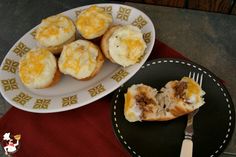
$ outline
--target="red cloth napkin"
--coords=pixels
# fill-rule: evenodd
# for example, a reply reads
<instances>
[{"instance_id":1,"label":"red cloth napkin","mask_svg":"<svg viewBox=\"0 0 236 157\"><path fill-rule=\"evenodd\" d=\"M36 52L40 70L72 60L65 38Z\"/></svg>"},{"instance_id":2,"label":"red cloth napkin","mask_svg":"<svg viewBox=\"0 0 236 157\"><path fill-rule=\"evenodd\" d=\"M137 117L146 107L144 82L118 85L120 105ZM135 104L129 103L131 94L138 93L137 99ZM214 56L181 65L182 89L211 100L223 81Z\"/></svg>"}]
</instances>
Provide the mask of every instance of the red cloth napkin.
<instances>
[{"instance_id":1,"label":"red cloth napkin","mask_svg":"<svg viewBox=\"0 0 236 157\"><path fill-rule=\"evenodd\" d=\"M107 96L99 100L83 107L65 112L44 114L37 114L23 111L13 107L0 119L0 142L2 139L4 133L9 132L13 135L21 134L20 144L21 143L19 150L12 156L23 157L33 156L36 157L63 157L67 156L98 157L110 156L115 157L123 157L130 156L118 141L113 132L111 118L111 105L110 107L111 96ZM169 47L160 41L156 41L153 51L149 59L168 57L186 59L184 56Z\"/></svg>"}]
</instances>

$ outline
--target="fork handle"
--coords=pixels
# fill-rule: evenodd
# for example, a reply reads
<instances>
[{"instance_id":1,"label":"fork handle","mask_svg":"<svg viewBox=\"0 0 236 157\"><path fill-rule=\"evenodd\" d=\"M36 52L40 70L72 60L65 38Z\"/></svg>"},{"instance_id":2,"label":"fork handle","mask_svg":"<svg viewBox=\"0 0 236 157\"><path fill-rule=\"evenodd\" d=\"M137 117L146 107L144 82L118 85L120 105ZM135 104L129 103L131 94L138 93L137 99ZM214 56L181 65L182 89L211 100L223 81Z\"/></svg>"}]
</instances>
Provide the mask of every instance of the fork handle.
<instances>
[{"instance_id":1,"label":"fork handle","mask_svg":"<svg viewBox=\"0 0 236 157\"><path fill-rule=\"evenodd\" d=\"M181 154L180 152L180 157L192 157L193 147L193 143L191 139L184 139L182 143Z\"/></svg>"}]
</instances>

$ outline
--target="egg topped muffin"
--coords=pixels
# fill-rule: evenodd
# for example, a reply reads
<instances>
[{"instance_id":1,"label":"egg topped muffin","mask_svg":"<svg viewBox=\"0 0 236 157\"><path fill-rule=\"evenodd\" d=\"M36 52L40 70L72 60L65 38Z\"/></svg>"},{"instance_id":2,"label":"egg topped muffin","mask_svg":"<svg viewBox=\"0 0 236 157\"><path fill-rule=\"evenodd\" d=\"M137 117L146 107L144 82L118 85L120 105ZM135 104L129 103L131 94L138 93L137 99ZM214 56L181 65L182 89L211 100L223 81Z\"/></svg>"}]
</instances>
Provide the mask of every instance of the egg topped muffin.
<instances>
[{"instance_id":1,"label":"egg topped muffin","mask_svg":"<svg viewBox=\"0 0 236 157\"><path fill-rule=\"evenodd\" d=\"M36 35L35 38L39 43L42 46L47 48L54 53L60 53L60 52L62 49L63 45L71 42L75 40L75 37L76 29L74 25L72 20L70 18L60 14L52 16L51 16L45 19L43 19L38 28L36 31Z\"/></svg>"},{"instance_id":2,"label":"egg topped muffin","mask_svg":"<svg viewBox=\"0 0 236 157\"><path fill-rule=\"evenodd\" d=\"M91 6L80 13L77 18L76 22L76 26L80 34L86 39L93 39L102 36L109 27L111 24L113 20L112 21L112 16L106 12L105 12L103 8L96 6Z\"/></svg>"},{"instance_id":3,"label":"egg topped muffin","mask_svg":"<svg viewBox=\"0 0 236 157\"><path fill-rule=\"evenodd\" d=\"M100 50L96 45L89 41L83 40L77 40L77 41L70 43L72 44L65 45L62 52L58 62L60 71L65 74L71 75L72 76L77 79L81 80L85 79L89 79L95 76L99 71L104 62L104 58Z\"/></svg>"},{"instance_id":4,"label":"egg topped muffin","mask_svg":"<svg viewBox=\"0 0 236 157\"><path fill-rule=\"evenodd\" d=\"M126 25L124 26L115 26L111 28L106 33L103 37L101 42L101 46L102 50L106 57L114 63L116 63L125 67L128 66L132 65L140 61L141 56L144 55L144 52L147 46L143 38L143 35L141 31L138 27L130 25Z\"/></svg>"},{"instance_id":5,"label":"egg topped muffin","mask_svg":"<svg viewBox=\"0 0 236 157\"><path fill-rule=\"evenodd\" d=\"M58 80L59 75L57 69L57 65L55 56L48 50L46 49L34 49L32 50L31 50L22 57L19 63L19 74L20 78L24 85L28 87L29 88L45 88L53 84L57 80Z\"/></svg>"}]
</instances>

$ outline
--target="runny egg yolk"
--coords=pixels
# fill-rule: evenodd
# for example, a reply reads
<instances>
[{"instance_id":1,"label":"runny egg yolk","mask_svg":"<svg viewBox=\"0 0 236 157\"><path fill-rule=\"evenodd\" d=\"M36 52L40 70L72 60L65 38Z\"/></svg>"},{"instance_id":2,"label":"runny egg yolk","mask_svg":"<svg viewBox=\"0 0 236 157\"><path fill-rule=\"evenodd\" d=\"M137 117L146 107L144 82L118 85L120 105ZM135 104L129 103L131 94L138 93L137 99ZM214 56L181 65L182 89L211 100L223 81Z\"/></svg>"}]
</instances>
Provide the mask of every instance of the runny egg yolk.
<instances>
[{"instance_id":1,"label":"runny egg yolk","mask_svg":"<svg viewBox=\"0 0 236 157\"><path fill-rule=\"evenodd\" d=\"M35 77L39 76L43 71L45 66L43 62L46 57L48 56L48 52L45 50L44 50L40 53L28 52L28 53L25 59L21 61L21 68L20 66L21 77L22 81L27 84L33 81Z\"/></svg>"}]
</instances>

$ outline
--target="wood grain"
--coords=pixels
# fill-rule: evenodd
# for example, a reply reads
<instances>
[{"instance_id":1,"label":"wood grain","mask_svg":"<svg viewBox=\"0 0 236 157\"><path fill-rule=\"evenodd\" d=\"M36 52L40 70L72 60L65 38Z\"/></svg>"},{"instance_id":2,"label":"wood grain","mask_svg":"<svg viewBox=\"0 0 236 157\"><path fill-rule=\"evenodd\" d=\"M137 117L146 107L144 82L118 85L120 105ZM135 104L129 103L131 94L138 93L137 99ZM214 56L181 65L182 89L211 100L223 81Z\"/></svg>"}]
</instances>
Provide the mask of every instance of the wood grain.
<instances>
[{"instance_id":1,"label":"wood grain","mask_svg":"<svg viewBox=\"0 0 236 157\"><path fill-rule=\"evenodd\" d=\"M208 11L214 12L229 13L231 6L232 1L230 0L189 0L189 3L188 8L193 9Z\"/></svg>"},{"instance_id":2,"label":"wood grain","mask_svg":"<svg viewBox=\"0 0 236 157\"><path fill-rule=\"evenodd\" d=\"M184 4L185 0L144 0L145 3L152 4L160 5L165 6L179 7L182 8L184 7Z\"/></svg>"}]
</instances>

